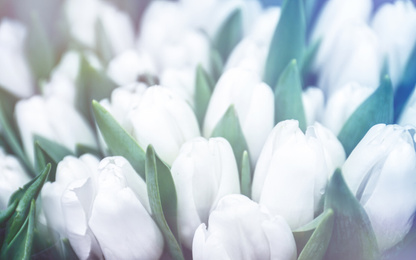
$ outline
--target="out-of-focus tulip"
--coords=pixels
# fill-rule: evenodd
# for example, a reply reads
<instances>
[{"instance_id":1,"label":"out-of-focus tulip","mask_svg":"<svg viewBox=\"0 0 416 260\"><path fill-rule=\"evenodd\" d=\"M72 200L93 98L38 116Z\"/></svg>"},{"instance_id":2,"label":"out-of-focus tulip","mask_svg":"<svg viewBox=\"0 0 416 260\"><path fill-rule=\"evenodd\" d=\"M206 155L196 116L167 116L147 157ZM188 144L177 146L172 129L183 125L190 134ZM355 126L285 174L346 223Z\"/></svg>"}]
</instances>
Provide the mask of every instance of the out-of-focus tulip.
<instances>
[{"instance_id":1,"label":"out-of-focus tulip","mask_svg":"<svg viewBox=\"0 0 416 260\"><path fill-rule=\"evenodd\" d=\"M295 229L311 221L318 209L319 203L324 192L327 180L334 168L340 166L345 159L345 153L340 143L330 131L318 124L308 128L304 135L295 120L287 120L277 124L270 134L261 153L254 173L252 189L252 199L267 207L274 214L283 216L291 228Z\"/></svg>"},{"instance_id":2,"label":"out-of-focus tulip","mask_svg":"<svg viewBox=\"0 0 416 260\"><path fill-rule=\"evenodd\" d=\"M10 197L18 188L23 186L31 180L23 168L20 163L14 156L6 154L0 146L0 210L6 209Z\"/></svg>"},{"instance_id":3,"label":"out-of-focus tulip","mask_svg":"<svg viewBox=\"0 0 416 260\"><path fill-rule=\"evenodd\" d=\"M195 90L196 70L193 66L188 68L178 69L173 68L164 70L160 77L160 83L161 85L170 89L183 99L193 108L195 107Z\"/></svg>"},{"instance_id":4,"label":"out-of-focus tulip","mask_svg":"<svg viewBox=\"0 0 416 260\"><path fill-rule=\"evenodd\" d=\"M101 26L103 35L108 42L110 50L112 55L116 55L127 49L132 48L134 45L135 38L133 25L128 15L124 13L108 2L100 0L91 0L87 1L77 0L70 0L65 2L64 9L65 15L68 22L71 36L82 44L93 48L98 46L100 39L98 39L97 28Z\"/></svg>"},{"instance_id":5,"label":"out-of-focus tulip","mask_svg":"<svg viewBox=\"0 0 416 260\"><path fill-rule=\"evenodd\" d=\"M107 73L110 78L116 83L121 86L137 81L138 77L145 74L154 75L156 74L156 67L153 60L148 53L140 52L134 49L130 49L121 53L109 62L107 69Z\"/></svg>"},{"instance_id":6,"label":"out-of-focus tulip","mask_svg":"<svg viewBox=\"0 0 416 260\"><path fill-rule=\"evenodd\" d=\"M163 236L149 214L150 210L147 194L146 185L125 159L121 157L107 157L98 164L98 160L90 155L85 155L79 159L67 156L58 166L55 183L46 183L42 191L42 200L46 218L50 227L57 229L62 236L68 238L72 247L80 259L86 259L90 257L102 259L158 259L163 251Z\"/></svg>"},{"instance_id":7,"label":"out-of-focus tulip","mask_svg":"<svg viewBox=\"0 0 416 260\"><path fill-rule=\"evenodd\" d=\"M379 8L372 21L372 26L379 37L382 48L388 58L389 70L393 85L395 87L399 81L402 75L410 54L416 42L416 9L413 2L409 0L402 1L396 1L393 3L386 3Z\"/></svg>"},{"instance_id":8,"label":"out-of-focus tulip","mask_svg":"<svg viewBox=\"0 0 416 260\"><path fill-rule=\"evenodd\" d=\"M247 142L252 164L255 165L258 157L265 141L274 124L274 95L270 87L261 81L259 74L245 69L236 68L226 71L219 80L212 95L210 102L208 106L204 124L204 135L209 138L217 125L231 104L236 109L242 130Z\"/></svg>"},{"instance_id":9,"label":"out-of-focus tulip","mask_svg":"<svg viewBox=\"0 0 416 260\"><path fill-rule=\"evenodd\" d=\"M356 22L341 28L337 31L337 36L331 43L324 40L320 46L320 52L317 57L319 76L318 84L330 95L337 89L352 81L371 87L375 89L379 84L379 80L383 62L383 57L381 48L378 37L375 33L368 25L363 22Z\"/></svg>"},{"instance_id":10,"label":"out-of-focus tulip","mask_svg":"<svg viewBox=\"0 0 416 260\"><path fill-rule=\"evenodd\" d=\"M104 107L111 107L110 112L114 111L113 115L121 124L137 141L140 146L144 149L151 143L162 160L171 165L179 152L180 147L183 143L200 135L198 123L195 115L190 106L181 98L166 87L156 86L145 88L143 84L135 86L132 85L130 90L114 90L112 96L111 104L104 100ZM128 96L132 91L137 93L134 96Z\"/></svg>"},{"instance_id":11,"label":"out-of-focus tulip","mask_svg":"<svg viewBox=\"0 0 416 260\"><path fill-rule=\"evenodd\" d=\"M31 160L34 161L34 136L37 135L58 143L66 147L70 150L74 152L77 144L82 144L95 149L97 146L94 134L92 130L85 119L77 112L73 106L65 102L61 102L59 98L53 97L46 98L39 96L35 96L29 99L19 101L16 105L15 110L15 114L25 150Z\"/></svg>"},{"instance_id":12,"label":"out-of-focus tulip","mask_svg":"<svg viewBox=\"0 0 416 260\"><path fill-rule=\"evenodd\" d=\"M296 245L291 231L288 225L282 217L278 216L274 216L264 207L254 202L242 195L229 195L221 199L216 209L210 215L208 229L205 224L201 224L195 233L193 244L193 259L197 260L220 259L261 259L292 260L296 259Z\"/></svg>"},{"instance_id":13,"label":"out-of-focus tulip","mask_svg":"<svg viewBox=\"0 0 416 260\"><path fill-rule=\"evenodd\" d=\"M160 72L167 68L173 68L180 69L186 67L191 67L196 68L197 64L202 64L204 68L208 68L209 61L208 57L210 45L208 39L203 33L192 27L187 16L184 14L182 5L178 2L162 1L152 1L146 10L142 19L140 35L138 43L139 50L149 53L154 58L157 68Z\"/></svg>"},{"instance_id":14,"label":"out-of-focus tulip","mask_svg":"<svg viewBox=\"0 0 416 260\"><path fill-rule=\"evenodd\" d=\"M380 250L385 250L393 246L403 239L410 229L412 225L413 215L416 209L416 156L413 138L406 128L396 125L388 125L380 124L372 127L352 152L346 161L342 169L345 180L352 192L357 198L363 206L368 215L377 239Z\"/></svg>"},{"instance_id":15,"label":"out-of-focus tulip","mask_svg":"<svg viewBox=\"0 0 416 260\"><path fill-rule=\"evenodd\" d=\"M359 106L373 93L375 89L361 85L355 82L352 82L345 85L335 92L329 98L327 102L326 108L322 119L323 125L332 130L332 131L336 136L340 132L343 126L348 119Z\"/></svg>"},{"instance_id":16,"label":"out-of-focus tulip","mask_svg":"<svg viewBox=\"0 0 416 260\"><path fill-rule=\"evenodd\" d=\"M280 8L278 7L267 8L262 14L260 14L248 35L233 49L226 63L225 70L238 67L255 71L260 75L264 75L264 67L269 49L271 39L280 16Z\"/></svg>"},{"instance_id":17,"label":"out-of-focus tulip","mask_svg":"<svg viewBox=\"0 0 416 260\"><path fill-rule=\"evenodd\" d=\"M240 194L239 178L237 166L231 146L224 138L212 138L208 140L200 137L187 142L183 144L179 154L172 166L171 170L177 192L178 200L178 218L180 235L182 240L187 247L191 248L194 232L201 223L208 223L208 217L210 213L216 206L221 198L229 194Z\"/></svg>"},{"instance_id":18,"label":"out-of-focus tulip","mask_svg":"<svg viewBox=\"0 0 416 260\"><path fill-rule=\"evenodd\" d=\"M32 82L31 72L25 56L25 48L26 28L19 22L3 18L0 23L0 86L19 97L28 97L34 93L34 85Z\"/></svg>"}]
</instances>

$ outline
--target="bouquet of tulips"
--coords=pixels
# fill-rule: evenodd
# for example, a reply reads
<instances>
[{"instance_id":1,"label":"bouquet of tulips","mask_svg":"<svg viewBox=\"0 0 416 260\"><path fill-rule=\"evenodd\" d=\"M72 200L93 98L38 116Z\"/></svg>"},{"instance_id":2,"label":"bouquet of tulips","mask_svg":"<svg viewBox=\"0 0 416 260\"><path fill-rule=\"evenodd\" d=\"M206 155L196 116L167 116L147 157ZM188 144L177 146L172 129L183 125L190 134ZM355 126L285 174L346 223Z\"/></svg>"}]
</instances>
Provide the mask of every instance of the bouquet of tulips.
<instances>
[{"instance_id":1,"label":"bouquet of tulips","mask_svg":"<svg viewBox=\"0 0 416 260\"><path fill-rule=\"evenodd\" d=\"M0 259L181 259L382 260L416 259L416 3L412 0L285 0L282 4L266 5L256 0L118 0L0 0Z\"/></svg>"}]
</instances>

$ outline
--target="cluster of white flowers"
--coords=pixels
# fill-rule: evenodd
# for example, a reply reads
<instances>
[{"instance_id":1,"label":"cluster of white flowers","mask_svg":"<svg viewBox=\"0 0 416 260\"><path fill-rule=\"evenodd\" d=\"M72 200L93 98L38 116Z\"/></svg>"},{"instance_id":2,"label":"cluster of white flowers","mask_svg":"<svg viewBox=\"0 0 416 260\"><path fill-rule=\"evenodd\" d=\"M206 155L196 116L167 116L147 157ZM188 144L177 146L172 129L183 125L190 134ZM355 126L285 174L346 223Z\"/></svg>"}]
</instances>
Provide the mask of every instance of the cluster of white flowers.
<instances>
[{"instance_id":1,"label":"cluster of white flowers","mask_svg":"<svg viewBox=\"0 0 416 260\"><path fill-rule=\"evenodd\" d=\"M33 256L44 250L60 251L54 246L41 248L16 246L13 231L19 225L19 237L27 231L26 242L47 235L61 241L67 241L78 259L256 259L305 260L317 255L319 259L331 259L335 252L338 259L375 259L401 248L413 226L416 207L416 78L416 5L410 0L396 0L375 7L373 0L318 0L314 1L286 0L282 6L263 7L257 0L210 0L148 1L142 15L134 17L128 8L138 8L131 1L65 0L58 8L67 43L57 48L46 26L34 17L29 24L0 14L0 251L0 260L28 249ZM293 21L305 27L301 57L279 57L287 60L284 71L275 76L276 82L266 80L270 57L277 48L278 35L288 40L294 32L289 26ZM36 186L46 163L53 165L48 178L38 191L30 193L36 204L35 223L30 222L31 210L21 209L30 188ZM156 186L149 182L152 166L156 165ZM24 214L28 224L15 224L19 214ZM47 227L48 232L34 231L37 225ZM343 234L361 228L353 237ZM106 116L105 127L98 111ZM161 174L165 166L169 176Z\"/></svg>"}]
</instances>

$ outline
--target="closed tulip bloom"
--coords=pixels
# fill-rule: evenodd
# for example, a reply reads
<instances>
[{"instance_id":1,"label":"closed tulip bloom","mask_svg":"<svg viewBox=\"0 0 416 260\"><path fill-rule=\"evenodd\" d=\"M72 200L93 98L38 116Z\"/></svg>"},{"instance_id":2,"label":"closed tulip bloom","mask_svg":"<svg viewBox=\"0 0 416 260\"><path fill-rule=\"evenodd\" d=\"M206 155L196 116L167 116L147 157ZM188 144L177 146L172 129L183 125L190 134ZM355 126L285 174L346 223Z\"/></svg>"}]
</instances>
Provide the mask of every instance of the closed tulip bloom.
<instances>
[{"instance_id":1,"label":"closed tulip bloom","mask_svg":"<svg viewBox=\"0 0 416 260\"><path fill-rule=\"evenodd\" d=\"M274 95L270 87L261 81L260 75L252 71L239 68L227 70L219 80L212 95L210 102L208 106L203 128L205 137L210 137L216 126L230 106L233 105L237 113L242 130L248 145L251 161L254 166L265 141L274 124Z\"/></svg>"},{"instance_id":2,"label":"closed tulip bloom","mask_svg":"<svg viewBox=\"0 0 416 260\"><path fill-rule=\"evenodd\" d=\"M93 202L91 215L89 221L89 225L99 243L105 259L159 259L163 251L164 244L162 235L156 224L153 220L148 211L148 200L145 182L134 171L128 162L122 157L105 158L101 163L99 167L98 186L97 193Z\"/></svg>"},{"instance_id":3,"label":"closed tulip bloom","mask_svg":"<svg viewBox=\"0 0 416 260\"><path fill-rule=\"evenodd\" d=\"M221 200L216 208L211 214L209 220L208 229L205 224L201 224L195 233L193 244L193 259L197 260L220 259L264 259L287 260L295 260L297 254L295 241L288 225L282 217L273 215L264 207L254 202L242 195L228 195Z\"/></svg>"},{"instance_id":4,"label":"closed tulip bloom","mask_svg":"<svg viewBox=\"0 0 416 260\"><path fill-rule=\"evenodd\" d=\"M382 5L375 14L372 23L372 27L380 38L380 42L383 50L388 57L389 71L392 80L393 86L396 86L401 77L412 50L416 42L416 9L413 1L407 0L402 1L396 1L392 3L388 2Z\"/></svg>"},{"instance_id":5,"label":"closed tulip bloom","mask_svg":"<svg viewBox=\"0 0 416 260\"><path fill-rule=\"evenodd\" d=\"M328 130L319 125L319 124L308 128L305 134L299 129L298 121L292 120L279 122L273 129L268 138L260 155L254 174L252 188L252 199L269 208L273 215L281 215L288 223L292 230L297 228L311 221L318 209L319 203L324 192L328 177L335 166L342 164L345 154L341 145L334 135Z\"/></svg>"},{"instance_id":6,"label":"closed tulip bloom","mask_svg":"<svg viewBox=\"0 0 416 260\"><path fill-rule=\"evenodd\" d=\"M173 68L169 68L163 71L163 72L160 76L160 84L170 89L184 100L193 108L195 107L195 88L196 72L196 68L192 67L186 67L188 68L177 69Z\"/></svg>"},{"instance_id":7,"label":"closed tulip bloom","mask_svg":"<svg viewBox=\"0 0 416 260\"><path fill-rule=\"evenodd\" d=\"M179 154L172 166L171 170L177 192L178 200L178 214L179 230L182 242L191 249L194 232L201 223L208 223L208 217L210 213L216 206L221 198L228 194L236 194L240 193L239 178L237 166L231 146L224 138L212 138L208 140L200 137L187 142L183 144Z\"/></svg>"},{"instance_id":8,"label":"closed tulip bloom","mask_svg":"<svg viewBox=\"0 0 416 260\"><path fill-rule=\"evenodd\" d=\"M30 96L34 93L34 85L32 82L32 77L29 65L25 55L25 51L26 29L23 24L3 17L0 22L0 72L1 70L0 79L0 86L10 92L21 98L26 98Z\"/></svg>"},{"instance_id":9,"label":"closed tulip bloom","mask_svg":"<svg viewBox=\"0 0 416 260\"><path fill-rule=\"evenodd\" d=\"M302 92L302 101L304 108L307 125L312 125L317 121L321 121L321 119L324 109L324 95L323 91L319 88L315 87L308 87L307 89Z\"/></svg>"},{"instance_id":10,"label":"closed tulip bloom","mask_svg":"<svg viewBox=\"0 0 416 260\"><path fill-rule=\"evenodd\" d=\"M323 114L322 123L328 128L336 135L340 132L343 126L348 119L361 104L373 93L375 89L359 84L355 82L351 82L346 84L329 96L324 113Z\"/></svg>"},{"instance_id":11,"label":"closed tulip bloom","mask_svg":"<svg viewBox=\"0 0 416 260\"><path fill-rule=\"evenodd\" d=\"M94 134L86 120L76 111L74 107L66 102L61 102L59 98L55 97L45 98L41 96L35 96L29 99L20 101L16 104L15 111L15 115L22 139L24 148L32 162L34 159L34 139L35 135L41 136L64 146L75 153L76 144L82 144L95 149L97 146Z\"/></svg>"},{"instance_id":12,"label":"closed tulip bloom","mask_svg":"<svg viewBox=\"0 0 416 260\"><path fill-rule=\"evenodd\" d=\"M355 194L367 213L376 236L379 248L383 251L393 246L403 239L411 228L413 221L413 216L416 209L416 156L413 137L406 128L396 125L389 125L379 124L371 128L352 152L346 161L342 169L344 177L352 193Z\"/></svg>"},{"instance_id":13,"label":"closed tulip bloom","mask_svg":"<svg viewBox=\"0 0 416 260\"><path fill-rule=\"evenodd\" d=\"M178 154L182 144L200 135L198 123L195 115L191 108L185 101L165 87L158 86L154 86L146 89L139 104L131 112L129 116L133 127L133 136L144 150L151 143L162 160L171 165Z\"/></svg>"},{"instance_id":14,"label":"closed tulip bloom","mask_svg":"<svg viewBox=\"0 0 416 260\"><path fill-rule=\"evenodd\" d=\"M18 160L14 156L6 154L0 146L0 210L6 209L9 201L10 196L16 191L17 191L19 187L22 187L31 180L27 174Z\"/></svg>"}]
</instances>

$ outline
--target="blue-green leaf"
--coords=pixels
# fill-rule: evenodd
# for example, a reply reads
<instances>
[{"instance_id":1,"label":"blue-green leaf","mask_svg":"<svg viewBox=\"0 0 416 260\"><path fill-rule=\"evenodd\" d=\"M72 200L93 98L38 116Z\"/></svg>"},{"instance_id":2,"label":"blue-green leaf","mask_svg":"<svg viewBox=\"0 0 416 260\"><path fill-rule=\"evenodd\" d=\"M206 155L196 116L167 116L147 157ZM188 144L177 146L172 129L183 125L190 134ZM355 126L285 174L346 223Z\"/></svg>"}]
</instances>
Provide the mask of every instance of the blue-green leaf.
<instances>
[{"instance_id":1,"label":"blue-green leaf","mask_svg":"<svg viewBox=\"0 0 416 260\"><path fill-rule=\"evenodd\" d=\"M0 259L13 259L26 260L30 259L32 250L33 239L34 235L35 215L35 199L31 199L29 207L29 212L23 223L19 228L18 232L15 235L12 240L8 241L7 240L2 244Z\"/></svg>"},{"instance_id":2,"label":"blue-green leaf","mask_svg":"<svg viewBox=\"0 0 416 260\"><path fill-rule=\"evenodd\" d=\"M394 117L395 121L397 121L411 94L415 87L416 83L416 43L413 48L412 52L408 59L406 66L400 81L396 89L394 99Z\"/></svg>"},{"instance_id":3,"label":"blue-green leaf","mask_svg":"<svg viewBox=\"0 0 416 260\"><path fill-rule=\"evenodd\" d=\"M195 113L197 117L201 129L203 124L206 112L212 92L214 87L214 83L212 78L207 74L201 65L198 65L196 73L195 92Z\"/></svg>"},{"instance_id":4,"label":"blue-green leaf","mask_svg":"<svg viewBox=\"0 0 416 260\"><path fill-rule=\"evenodd\" d=\"M149 145L146 154L146 182L150 205L153 216L164 236L170 254L173 259L184 259L179 240L177 222L177 198L176 191L171 173L167 165L166 165L159 159L151 145Z\"/></svg>"},{"instance_id":5,"label":"blue-green leaf","mask_svg":"<svg viewBox=\"0 0 416 260\"><path fill-rule=\"evenodd\" d=\"M328 247L332 234L334 223L334 213L332 209L328 209L320 215L319 221L316 226L311 236L303 248L299 255L298 260L322 260L324 257Z\"/></svg>"},{"instance_id":6,"label":"blue-green leaf","mask_svg":"<svg viewBox=\"0 0 416 260\"><path fill-rule=\"evenodd\" d=\"M139 175L145 180L145 161L146 155L144 151L138 144L132 136L124 129L120 125L108 111L95 100L92 103L94 115L97 123L106 143L107 144L112 155L117 155L125 157L130 163Z\"/></svg>"},{"instance_id":7,"label":"blue-green leaf","mask_svg":"<svg viewBox=\"0 0 416 260\"><path fill-rule=\"evenodd\" d=\"M213 43L214 47L218 50L223 62L226 62L231 52L238 43L239 43L243 36L243 29L242 12L240 8L236 8L235 10L230 13L221 26L218 30L214 38Z\"/></svg>"},{"instance_id":8,"label":"blue-green leaf","mask_svg":"<svg viewBox=\"0 0 416 260\"><path fill-rule=\"evenodd\" d=\"M313 42L305 51L301 61L300 68L301 73L303 81L303 87L305 88L309 86L314 83L311 79L315 76L313 71L312 70L312 66L318 52L321 42L321 40L316 40L318 41Z\"/></svg>"},{"instance_id":9,"label":"blue-green leaf","mask_svg":"<svg viewBox=\"0 0 416 260\"><path fill-rule=\"evenodd\" d=\"M224 63L222 60L221 56L218 51L214 48L211 48L210 54L209 59L210 57L210 73L215 83L216 83L222 74Z\"/></svg>"},{"instance_id":10,"label":"blue-green leaf","mask_svg":"<svg viewBox=\"0 0 416 260\"><path fill-rule=\"evenodd\" d=\"M37 134L34 138L36 144L52 159L55 164L59 163L64 157L70 155L74 155L69 149L53 141L47 139L38 135Z\"/></svg>"},{"instance_id":11,"label":"blue-green leaf","mask_svg":"<svg viewBox=\"0 0 416 260\"><path fill-rule=\"evenodd\" d=\"M251 198L251 193L252 177L251 172L250 159L247 151L243 151L243 156L241 162L241 167L240 171L241 175L241 194L242 194L250 198Z\"/></svg>"},{"instance_id":12,"label":"blue-green leaf","mask_svg":"<svg viewBox=\"0 0 416 260\"><path fill-rule=\"evenodd\" d=\"M374 93L367 98L354 112L348 119L338 135L338 138L343 145L347 156L349 155L358 143L364 136L370 128L376 124L383 123L388 124L393 122L393 91L390 79L387 75L382 80L381 84Z\"/></svg>"},{"instance_id":13,"label":"blue-green leaf","mask_svg":"<svg viewBox=\"0 0 416 260\"><path fill-rule=\"evenodd\" d=\"M32 12L30 27L29 27L26 45L27 49L27 55L29 63L34 75L39 79L48 79L51 71L54 65L55 60L54 55L54 50L45 30L40 20L38 13Z\"/></svg>"},{"instance_id":14,"label":"blue-green leaf","mask_svg":"<svg viewBox=\"0 0 416 260\"><path fill-rule=\"evenodd\" d=\"M331 179L327 188L327 193L325 203L325 209L332 209L334 212L334 225L331 239L324 259L329 260L337 259L338 260L369 260L378 259L379 253L377 241L368 216L362 206L351 192L345 182L342 175L341 171L337 168Z\"/></svg>"},{"instance_id":15,"label":"blue-green leaf","mask_svg":"<svg viewBox=\"0 0 416 260\"><path fill-rule=\"evenodd\" d=\"M244 135L242 131L238 116L233 105L231 105L213 130L212 137L222 137L226 139L230 144L232 148L238 165L238 169L242 169L242 160L244 151L248 151L248 146L245 139Z\"/></svg>"},{"instance_id":16,"label":"blue-green leaf","mask_svg":"<svg viewBox=\"0 0 416 260\"><path fill-rule=\"evenodd\" d=\"M271 43L265 66L264 80L270 87L274 88L281 74L289 62L294 59L299 60L302 58L305 46L305 31L306 26L303 2L303 0L286 0L283 4L280 18L275 30Z\"/></svg>"},{"instance_id":17,"label":"blue-green leaf","mask_svg":"<svg viewBox=\"0 0 416 260\"><path fill-rule=\"evenodd\" d=\"M275 123L285 120L290 119L295 119L299 121L299 126L304 132L306 129L306 118L303 106L302 97L302 85L299 71L295 59L288 64L288 65L281 75L275 89Z\"/></svg>"}]
</instances>

